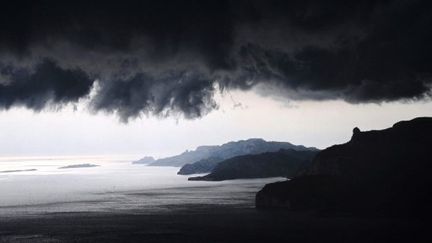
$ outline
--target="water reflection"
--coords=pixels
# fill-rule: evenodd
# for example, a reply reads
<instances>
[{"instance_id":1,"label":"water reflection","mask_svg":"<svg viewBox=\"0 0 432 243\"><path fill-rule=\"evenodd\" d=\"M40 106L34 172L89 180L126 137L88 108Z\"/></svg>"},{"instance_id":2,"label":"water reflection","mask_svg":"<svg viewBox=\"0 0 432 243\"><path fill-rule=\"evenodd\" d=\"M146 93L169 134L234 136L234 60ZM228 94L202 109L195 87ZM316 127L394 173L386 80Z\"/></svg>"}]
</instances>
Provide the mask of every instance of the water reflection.
<instances>
[{"instance_id":1,"label":"water reflection","mask_svg":"<svg viewBox=\"0 0 432 243\"><path fill-rule=\"evenodd\" d=\"M198 208L203 205L225 205L233 207L253 207L255 193L267 183L284 179L278 178L213 182L187 181L187 177L175 175L179 168L171 167L155 167L140 165L132 165L128 159L95 158L91 161L84 158L74 159L27 160L0 161L1 169L15 172L0 174L0 215L27 215L45 213L68 212L85 212L89 211L104 212L120 212L127 211L143 213L166 212L188 208ZM66 170L58 169L59 167L83 163L89 163L101 165L97 167L71 168ZM29 172L23 170L35 169Z\"/></svg>"}]
</instances>

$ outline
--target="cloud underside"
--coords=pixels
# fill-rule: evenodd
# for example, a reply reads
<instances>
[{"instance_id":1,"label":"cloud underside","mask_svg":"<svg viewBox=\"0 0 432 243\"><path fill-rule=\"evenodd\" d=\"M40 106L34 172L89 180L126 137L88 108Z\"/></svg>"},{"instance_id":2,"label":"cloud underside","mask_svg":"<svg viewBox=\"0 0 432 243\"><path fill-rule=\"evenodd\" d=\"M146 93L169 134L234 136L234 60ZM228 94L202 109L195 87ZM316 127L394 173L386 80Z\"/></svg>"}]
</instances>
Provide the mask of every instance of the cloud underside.
<instances>
[{"instance_id":1,"label":"cloud underside","mask_svg":"<svg viewBox=\"0 0 432 243\"><path fill-rule=\"evenodd\" d=\"M247 90L263 86L278 87L265 90L267 96L276 95L297 100L320 100L339 99L354 103L379 102L430 98L432 81L432 4L427 1L402 1L361 1L349 3L345 1L222 1L166 1L122 2L118 4L74 1L70 3L45 1L22 4L12 3L0 9L0 108L8 109L14 106L22 106L36 110L78 102L82 98L90 97L89 107L95 111L115 112L124 120L144 114L167 116L175 113L190 118L200 117L217 107L213 97L216 92L233 89Z\"/></svg>"}]
</instances>

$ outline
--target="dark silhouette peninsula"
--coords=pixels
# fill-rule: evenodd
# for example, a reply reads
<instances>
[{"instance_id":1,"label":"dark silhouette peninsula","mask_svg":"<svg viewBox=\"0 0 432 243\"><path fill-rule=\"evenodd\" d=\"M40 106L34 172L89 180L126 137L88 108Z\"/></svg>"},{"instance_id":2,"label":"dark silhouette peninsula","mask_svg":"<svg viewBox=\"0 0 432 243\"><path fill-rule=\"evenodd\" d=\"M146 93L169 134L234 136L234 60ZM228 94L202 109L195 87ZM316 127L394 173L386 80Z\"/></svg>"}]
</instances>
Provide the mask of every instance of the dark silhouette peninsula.
<instances>
[{"instance_id":1,"label":"dark silhouette peninsula","mask_svg":"<svg viewBox=\"0 0 432 243\"><path fill-rule=\"evenodd\" d=\"M247 155L239 156L225 160L216 165L210 174L203 176L189 178L189 180L196 180L217 181L235 179L260 178L271 177L284 177L291 178L303 169L308 167L313 157L316 155L317 151L299 151L291 149L289 150L281 150L277 152L270 152L254 155Z\"/></svg>"},{"instance_id":2,"label":"dark silhouette peninsula","mask_svg":"<svg viewBox=\"0 0 432 243\"><path fill-rule=\"evenodd\" d=\"M432 158L430 152L432 141L432 118L423 117L396 123L390 128L382 130L361 132L357 127L353 131L353 135L350 141L344 144L332 146L318 153L312 163L311 167L299 176L291 180L266 185L256 196L256 208L284 208L297 210L341 211L359 213L370 213L384 215L427 215L431 214L432 190L432 179L430 172Z\"/></svg>"}]
</instances>

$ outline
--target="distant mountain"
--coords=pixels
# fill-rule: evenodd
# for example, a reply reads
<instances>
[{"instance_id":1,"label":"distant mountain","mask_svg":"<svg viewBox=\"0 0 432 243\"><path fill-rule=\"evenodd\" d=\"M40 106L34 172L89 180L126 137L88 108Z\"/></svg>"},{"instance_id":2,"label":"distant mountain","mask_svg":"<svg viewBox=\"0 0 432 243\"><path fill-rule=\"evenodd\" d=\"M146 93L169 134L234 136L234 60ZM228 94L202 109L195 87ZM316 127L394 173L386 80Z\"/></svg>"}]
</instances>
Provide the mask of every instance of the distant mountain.
<instances>
[{"instance_id":1,"label":"distant mountain","mask_svg":"<svg viewBox=\"0 0 432 243\"><path fill-rule=\"evenodd\" d=\"M191 164L201 160L211 159L212 161L218 158L223 160L241 155L252 154L257 154L267 152L275 152L281 149L310 150L318 150L315 148L310 148L300 145L296 145L286 142L274 142L272 141L268 142L262 139L249 139L235 142L231 142L218 146L201 146L192 151L187 151L179 155L174 156L157 160L149 165L156 166L175 166L180 167L186 164Z\"/></svg>"},{"instance_id":2,"label":"distant mountain","mask_svg":"<svg viewBox=\"0 0 432 243\"><path fill-rule=\"evenodd\" d=\"M357 127L353 131L353 135L350 141L344 144L330 147L318 153L309 169L300 176L288 181L266 185L256 196L256 207L261 208L272 208L279 207L293 209L341 210L355 212L373 212L383 214L411 214L422 215L432 212L432 178L430 174L432 159L431 153L432 143L432 118L418 118L413 120L398 122L390 128L382 130L362 132Z\"/></svg>"},{"instance_id":3,"label":"distant mountain","mask_svg":"<svg viewBox=\"0 0 432 243\"><path fill-rule=\"evenodd\" d=\"M260 154L237 156L223 161L217 164L210 174L199 177L192 177L188 180L196 180L217 181L235 179L257 178L276 177L286 177L290 178L297 174L299 170L310 166L312 158L316 155L318 151L301 151L291 149L287 150L281 150L277 152L268 152Z\"/></svg>"},{"instance_id":4,"label":"distant mountain","mask_svg":"<svg viewBox=\"0 0 432 243\"><path fill-rule=\"evenodd\" d=\"M149 164L155 161L155 159L154 158L150 156L145 156L147 157L143 157L142 159L132 162L134 164Z\"/></svg>"}]
</instances>

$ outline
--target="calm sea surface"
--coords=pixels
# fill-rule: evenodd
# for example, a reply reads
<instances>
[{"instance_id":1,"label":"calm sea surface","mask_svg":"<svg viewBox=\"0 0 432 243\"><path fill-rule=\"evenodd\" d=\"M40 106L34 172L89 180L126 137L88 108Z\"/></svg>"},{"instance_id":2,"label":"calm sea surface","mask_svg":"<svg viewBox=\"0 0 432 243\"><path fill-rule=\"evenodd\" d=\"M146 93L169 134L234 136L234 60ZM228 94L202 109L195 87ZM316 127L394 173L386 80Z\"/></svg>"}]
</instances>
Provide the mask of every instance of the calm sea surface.
<instances>
[{"instance_id":1,"label":"calm sea surface","mask_svg":"<svg viewBox=\"0 0 432 243\"><path fill-rule=\"evenodd\" d=\"M95 157L43 157L21 158L0 158L0 216L39 215L49 213L82 212L116 212L153 213L170 212L174 210L188 210L201 207L224 206L244 208L254 206L254 194L267 183L283 180L282 178L235 180L220 182L209 182L187 181L187 176L181 176L176 174L179 168L173 167L155 167L143 165L132 165L131 158L123 157ZM97 167L60 169L60 167L87 163L98 165Z\"/></svg>"}]
</instances>

